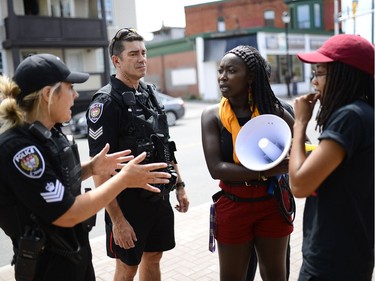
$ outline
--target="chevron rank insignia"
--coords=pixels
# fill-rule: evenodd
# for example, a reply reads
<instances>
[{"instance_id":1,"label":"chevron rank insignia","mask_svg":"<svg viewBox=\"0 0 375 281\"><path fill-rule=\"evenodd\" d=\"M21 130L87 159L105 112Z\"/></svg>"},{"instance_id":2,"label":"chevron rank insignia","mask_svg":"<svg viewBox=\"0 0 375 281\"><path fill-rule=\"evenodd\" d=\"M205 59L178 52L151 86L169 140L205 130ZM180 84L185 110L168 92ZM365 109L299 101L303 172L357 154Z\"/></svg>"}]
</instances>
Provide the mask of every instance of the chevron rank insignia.
<instances>
[{"instance_id":1,"label":"chevron rank insignia","mask_svg":"<svg viewBox=\"0 0 375 281\"><path fill-rule=\"evenodd\" d=\"M42 155L38 149L34 146L28 146L17 152L13 158L13 162L17 169L24 175L30 178L34 179L39 178L43 175L45 168L45 164L44 159Z\"/></svg>"},{"instance_id":2,"label":"chevron rank insignia","mask_svg":"<svg viewBox=\"0 0 375 281\"><path fill-rule=\"evenodd\" d=\"M46 192L40 193L41 195L47 203L56 202L61 202L64 194L64 186L57 178L55 183L51 182L47 183L46 188L45 186Z\"/></svg>"},{"instance_id":3,"label":"chevron rank insignia","mask_svg":"<svg viewBox=\"0 0 375 281\"><path fill-rule=\"evenodd\" d=\"M97 140L103 133L103 127L101 126L96 130L91 129L93 128L89 128L89 134L90 138L95 139L93 140Z\"/></svg>"}]
</instances>

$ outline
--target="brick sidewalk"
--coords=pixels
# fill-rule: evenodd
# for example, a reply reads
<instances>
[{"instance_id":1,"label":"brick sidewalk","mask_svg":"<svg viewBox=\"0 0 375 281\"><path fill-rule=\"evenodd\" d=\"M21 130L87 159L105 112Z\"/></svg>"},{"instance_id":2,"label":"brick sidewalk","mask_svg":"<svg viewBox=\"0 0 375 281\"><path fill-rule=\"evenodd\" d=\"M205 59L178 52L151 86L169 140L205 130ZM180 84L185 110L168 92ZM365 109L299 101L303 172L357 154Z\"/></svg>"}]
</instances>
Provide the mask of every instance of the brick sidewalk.
<instances>
[{"instance_id":1,"label":"brick sidewalk","mask_svg":"<svg viewBox=\"0 0 375 281\"><path fill-rule=\"evenodd\" d=\"M175 249L164 253L161 266L162 274L162 280L169 281L218 281L219 277L218 254L209 252L208 248L209 204L204 204L193 208L187 213L183 214L176 212L175 217L176 241L177 245ZM296 199L297 211L297 215L295 221L295 229L291 237L291 264L290 281L297 280L299 271L302 261L301 251L302 239L302 215L305 200ZM114 262L105 256L105 242L102 237L92 241L92 245L94 256L94 263L97 275L97 279L101 281L113 281ZM258 271L254 281L261 281ZM136 276L135 280L139 281Z\"/></svg>"},{"instance_id":2,"label":"brick sidewalk","mask_svg":"<svg viewBox=\"0 0 375 281\"><path fill-rule=\"evenodd\" d=\"M175 211L176 248L170 251L164 253L161 266L163 281L215 281L219 280L219 274L218 257L217 252L213 253L209 252L208 248L209 204L207 203L190 209L188 213L181 214ZM304 203L304 199L296 199L297 211L295 222L295 228L291 238L291 264L290 281L297 280L299 271L302 261L301 251L302 235L302 218ZM94 257L93 261L97 276L97 281L113 281L114 260L107 257L105 249L105 237L101 236L91 240L91 244ZM0 269L0 281L9 281L14 280L13 273L13 267L9 266L5 266ZM258 272L254 281L262 281ZM138 280L137 276L134 280Z\"/></svg>"}]
</instances>

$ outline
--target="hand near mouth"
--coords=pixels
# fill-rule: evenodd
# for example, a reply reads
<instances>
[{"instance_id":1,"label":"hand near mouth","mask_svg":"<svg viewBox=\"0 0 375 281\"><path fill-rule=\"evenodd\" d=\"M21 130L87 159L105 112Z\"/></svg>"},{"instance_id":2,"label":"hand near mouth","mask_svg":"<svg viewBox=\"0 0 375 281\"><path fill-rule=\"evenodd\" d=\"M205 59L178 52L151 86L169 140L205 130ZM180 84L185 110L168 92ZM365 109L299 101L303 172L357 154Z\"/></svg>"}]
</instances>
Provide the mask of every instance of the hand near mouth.
<instances>
[{"instance_id":1,"label":"hand near mouth","mask_svg":"<svg viewBox=\"0 0 375 281\"><path fill-rule=\"evenodd\" d=\"M311 119L313 110L315 106L317 100L320 98L321 94L319 92L317 93L310 93L302 96L295 99L294 103L295 115L295 121L301 122L306 125L309 121Z\"/></svg>"}]
</instances>

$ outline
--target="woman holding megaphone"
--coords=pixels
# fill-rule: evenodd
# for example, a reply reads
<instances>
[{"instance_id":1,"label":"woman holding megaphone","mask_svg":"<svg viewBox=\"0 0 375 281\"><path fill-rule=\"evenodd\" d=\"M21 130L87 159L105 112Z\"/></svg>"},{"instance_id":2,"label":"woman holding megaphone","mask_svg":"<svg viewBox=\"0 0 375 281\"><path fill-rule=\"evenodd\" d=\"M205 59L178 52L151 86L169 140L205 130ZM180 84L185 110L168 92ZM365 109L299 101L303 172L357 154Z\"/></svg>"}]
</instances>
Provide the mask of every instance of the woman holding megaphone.
<instances>
[{"instance_id":1,"label":"woman holding megaphone","mask_svg":"<svg viewBox=\"0 0 375 281\"><path fill-rule=\"evenodd\" d=\"M293 118L284 108L272 91L267 74L265 61L254 47L241 45L227 52L222 59L218 71L218 79L219 87L223 97L220 103L209 107L202 113L202 142L207 166L212 177L219 180L220 193L214 195L214 211L211 232L218 243L218 247L221 281L245 280L248 266L254 246L258 257L260 273L263 280L286 280L286 257L289 235L294 230L290 218L286 219L280 211L278 198L273 193L275 187L278 183L275 177L288 172L289 158L284 158L272 167L265 170L249 169L242 165L236 152L235 146L237 137L242 126L250 120L260 115L267 114L278 116L288 124L291 132L294 123ZM283 191L284 200L288 205L288 195ZM214 251L214 243L210 243L211 250Z\"/></svg>"}]
</instances>

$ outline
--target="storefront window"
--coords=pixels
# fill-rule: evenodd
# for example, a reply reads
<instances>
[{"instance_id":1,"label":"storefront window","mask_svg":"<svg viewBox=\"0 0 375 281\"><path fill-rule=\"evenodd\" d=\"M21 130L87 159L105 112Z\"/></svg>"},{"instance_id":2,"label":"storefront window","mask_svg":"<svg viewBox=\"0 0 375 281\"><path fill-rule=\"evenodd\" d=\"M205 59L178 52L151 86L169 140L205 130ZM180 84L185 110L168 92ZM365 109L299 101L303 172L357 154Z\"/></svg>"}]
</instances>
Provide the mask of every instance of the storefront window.
<instances>
[{"instance_id":1,"label":"storefront window","mask_svg":"<svg viewBox=\"0 0 375 281\"><path fill-rule=\"evenodd\" d=\"M271 66L271 73L270 80L271 84L281 84L285 83L285 79L288 74L288 67L286 57L286 55L268 55L267 60ZM302 82L304 77L303 72L303 64L298 59L295 55L290 55L289 57L292 70L291 73L295 78L296 82Z\"/></svg>"}]
</instances>

